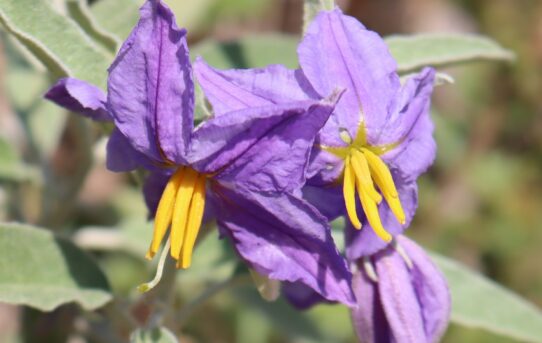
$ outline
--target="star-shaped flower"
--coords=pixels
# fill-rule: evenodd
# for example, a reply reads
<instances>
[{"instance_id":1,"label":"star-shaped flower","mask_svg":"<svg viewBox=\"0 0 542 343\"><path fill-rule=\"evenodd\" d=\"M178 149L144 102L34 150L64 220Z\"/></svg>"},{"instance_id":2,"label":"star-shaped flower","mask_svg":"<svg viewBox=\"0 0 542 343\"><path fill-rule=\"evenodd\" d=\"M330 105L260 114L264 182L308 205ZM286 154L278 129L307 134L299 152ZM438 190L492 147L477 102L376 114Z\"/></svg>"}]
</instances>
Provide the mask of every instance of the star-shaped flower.
<instances>
[{"instance_id":1,"label":"star-shaped flower","mask_svg":"<svg viewBox=\"0 0 542 343\"><path fill-rule=\"evenodd\" d=\"M434 160L436 148L432 135L433 127L429 114L430 98L433 86L434 70L428 67L401 85L396 65L384 41L375 33L368 30L356 19L342 14L339 9L321 12L309 27L298 49L300 69L292 71L276 64L262 69L219 71L208 66L200 58L195 65L196 75L215 111L220 114L231 110L266 104L278 104L296 100L321 98L337 87L346 89L328 121L318 135L308 171L309 181L303 192L305 197L330 219L346 214L349 219L347 234L347 258L352 261L382 249L409 225L417 206L417 177L427 169Z\"/></svg>"},{"instance_id":2,"label":"star-shaped flower","mask_svg":"<svg viewBox=\"0 0 542 343\"><path fill-rule=\"evenodd\" d=\"M63 106L99 120L112 120L116 127L108 143L107 166L114 171L127 171L142 167L150 171L144 190L148 206L155 219L154 236L147 255L152 258L170 228L171 256L176 259L179 267L186 268L191 264L192 252L205 211L216 220L222 233L230 237L241 257L258 272L274 279L303 283L329 299L350 305L354 302L350 284L351 275L333 243L326 220L311 204L293 195L304 184L309 155L317 132L323 127L341 94L333 90L325 100L308 99L280 104L267 104L224 112L194 128L194 87L185 30L177 28L172 12L159 0L148 0L141 10L141 19L121 48L109 71L107 96L95 87L74 79L62 79L45 96Z\"/></svg>"}]
</instances>

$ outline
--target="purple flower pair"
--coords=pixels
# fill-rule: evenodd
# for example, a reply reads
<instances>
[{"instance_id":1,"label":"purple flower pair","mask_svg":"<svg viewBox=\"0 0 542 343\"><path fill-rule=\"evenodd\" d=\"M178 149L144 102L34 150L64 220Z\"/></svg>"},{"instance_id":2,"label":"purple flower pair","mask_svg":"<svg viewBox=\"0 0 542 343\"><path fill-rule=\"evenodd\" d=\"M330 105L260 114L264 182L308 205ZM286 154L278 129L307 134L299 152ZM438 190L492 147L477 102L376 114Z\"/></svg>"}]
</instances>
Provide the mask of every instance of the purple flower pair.
<instances>
[{"instance_id":1,"label":"purple flower pair","mask_svg":"<svg viewBox=\"0 0 542 343\"><path fill-rule=\"evenodd\" d=\"M308 160L316 134L328 119L340 94L333 90L327 99L310 99L279 104L269 104L225 112L193 128L194 88L185 31L177 28L172 12L161 1L148 0L141 9L141 19L121 48L109 71L107 96L97 88L82 81L69 78L60 80L45 96L60 105L97 120L114 122L115 127L107 146L107 167L114 171L127 171L142 167L150 171L143 190L150 211L155 220L154 237L147 256L152 258L170 227L171 254L184 269L190 265L193 247L203 218L216 219L221 233L230 238L239 254L255 271L277 280L302 283L330 300L341 302L352 306L355 302L350 284L352 276L332 240L327 220L308 202L292 194L304 185Z\"/></svg>"},{"instance_id":2,"label":"purple flower pair","mask_svg":"<svg viewBox=\"0 0 542 343\"><path fill-rule=\"evenodd\" d=\"M99 88L72 78L60 80L45 96L60 105L96 120L114 122L115 128L108 143L107 166L114 171L127 171L142 167L150 171L143 191L151 214L155 219L154 237L147 256L155 255L169 227L172 255L184 269L190 265L192 252L202 219L215 219L222 234L229 237L241 257L260 274L285 282L284 291L292 302L301 306L320 300L341 302L351 307L358 333L364 341L387 342L431 342L441 335L446 326L449 307L447 287L440 274L420 248L401 236L391 243L410 223L417 207L417 177L432 164L436 150L429 113L434 71L428 67L401 85L394 61L381 38L338 10L321 12L310 26L298 50L301 69L291 70L277 64L263 69L218 71L198 59L195 64L195 74L214 110L214 117L193 128L194 86L184 30L177 29L171 12L160 0L148 0L141 10L141 19L121 48L109 71L107 97ZM329 221L344 215L348 216L346 260L340 255L330 235ZM345 260L354 266L354 280ZM400 336L407 326L413 335Z\"/></svg>"},{"instance_id":3,"label":"purple flower pair","mask_svg":"<svg viewBox=\"0 0 542 343\"><path fill-rule=\"evenodd\" d=\"M300 69L292 70L276 65L261 69L219 71L207 65L200 58L195 65L196 75L216 114L250 107L321 98L337 87L345 89L331 116L317 136L307 173L308 181L302 190L303 196L330 220L346 215L348 219L346 234L346 257L354 267L365 261L376 266L373 281L367 278L364 271L356 272L353 287L359 306L352 310L360 339L370 342L431 342L438 339L446 327L450 305L447 286L441 274L419 247L402 237L396 239L406 245L404 257L415 262L409 266L404 264L390 242L409 226L417 207L417 179L434 161L436 150L429 110L435 71L427 67L401 85L395 62L382 39L353 18L343 15L339 9L321 12L310 26L298 48ZM288 284L284 289L291 302L299 307L307 307L320 300L328 300L300 285ZM413 334L402 334L407 326ZM368 327L377 331L370 333Z\"/></svg>"}]
</instances>

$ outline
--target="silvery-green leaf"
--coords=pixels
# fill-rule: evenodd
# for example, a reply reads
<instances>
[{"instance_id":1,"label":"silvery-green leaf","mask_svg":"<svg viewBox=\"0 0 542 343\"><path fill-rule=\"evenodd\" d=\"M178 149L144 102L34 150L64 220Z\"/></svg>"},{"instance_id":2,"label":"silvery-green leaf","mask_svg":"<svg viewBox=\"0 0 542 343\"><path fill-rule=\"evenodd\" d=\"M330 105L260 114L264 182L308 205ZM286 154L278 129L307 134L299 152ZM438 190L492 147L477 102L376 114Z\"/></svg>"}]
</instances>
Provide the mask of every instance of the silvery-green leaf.
<instances>
[{"instance_id":1,"label":"silvery-green leaf","mask_svg":"<svg viewBox=\"0 0 542 343\"><path fill-rule=\"evenodd\" d=\"M397 60L399 72L403 74L414 71L426 66L440 67L473 61L484 60L508 61L513 60L514 55L511 51L504 48L494 41L484 36L472 34L450 33L436 34L400 35L389 36L385 40L388 45L393 56Z\"/></svg>"},{"instance_id":2,"label":"silvery-green leaf","mask_svg":"<svg viewBox=\"0 0 542 343\"><path fill-rule=\"evenodd\" d=\"M0 225L0 298L0 302L30 306L45 311L49 311L65 303L76 302L86 309L97 309L112 299L106 278L92 258L67 240L57 237L47 230L24 225L4 223Z\"/></svg>"},{"instance_id":3,"label":"silvery-green leaf","mask_svg":"<svg viewBox=\"0 0 542 343\"><path fill-rule=\"evenodd\" d=\"M97 42L101 44L111 52L115 53L120 44L120 40L116 36L101 28L91 13L87 4L86 0L67 0L66 4L68 12L71 18L78 23L81 28L91 37Z\"/></svg>"},{"instance_id":4,"label":"silvery-green leaf","mask_svg":"<svg viewBox=\"0 0 542 343\"><path fill-rule=\"evenodd\" d=\"M174 334L170 331L162 326L158 328L148 329L138 329L131 334L130 339L130 343L177 343L178 341Z\"/></svg>"},{"instance_id":5,"label":"silvery-green leaf","mask_svg":"<svg viewBox=\"0 0 542 343\"><path fill-rule=\"evenodd\" d=\"M452 321L465 326L484 329L499 334L527 342L542 342L542 313L539 309L516 294L495 283L455 261L436 254L432 254L433 259L445 275L451 291L452 303Z\"/></svg>"},{"instance_id":6,"label":"silvery-green leaf","mask_svg":"<svg viewBox=\"0 0 542 343\"><path fill-rule=\"evenodd\" d=\"M98 26L104 30L115 36L118 41L124 41L128 36L130 32L139 19L139 14L138 10L144 1L140 0L101 0L95 2L91 5L90 10Z\"/></svg>"},{"instance_id":7,"label":"silvery-green leaf","mask_svg":"<svg viewBox=\"0 0 542 343\"><path fill-rule=\"evenodd\" d=\"M269 34L267 35L248 36L241 39L229 42L217 42L213 40L208 40L196 45L191 48L191 53L192 57L201 56L211 65L217 68L223 69L232 68L248 68L263 67L270 64L282 64L290 68L296 68L298 65L296 51L299 38L297 36L276 34Z\"/></svg>"},{"instance_id":8,"label":"silvery-green leaf","mask_svg":"<svg viewBox=\"0 0 542 343\"><path fill-rule=\"evenodd\" d=\"M0 21L6 30L14 36L44 64L55 77L70 75L103 87L106 79L106 70L112 57L107 55L103 49L91 40L77 24L54 10L49 2L44 0L0 0Z\"/></svg>"}]
</instances>

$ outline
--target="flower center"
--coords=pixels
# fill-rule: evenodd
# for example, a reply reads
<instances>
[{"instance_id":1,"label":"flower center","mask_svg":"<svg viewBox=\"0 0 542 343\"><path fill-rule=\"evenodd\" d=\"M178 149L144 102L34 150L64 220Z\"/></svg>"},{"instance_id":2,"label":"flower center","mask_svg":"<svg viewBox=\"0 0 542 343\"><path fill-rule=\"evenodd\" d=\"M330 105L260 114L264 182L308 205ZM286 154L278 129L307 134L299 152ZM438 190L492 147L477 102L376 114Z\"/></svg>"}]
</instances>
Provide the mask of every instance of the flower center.
<instances>
[{"instance_id":1,"label":"flower center","mask_svg":"<svg viewBox=\"0 0 542 343\"><path fill-rule=\"evenodd\" d=\"M171 246L171 256L177 260L177 268L187 268L191 265L192 254L197 235L200 228L203 216L205 204L205 196L206 176L197 172L193 169L189 167L180 167L170 178L164 190L157 209L155 220L153 239L146 256L149 259L153 257L158 250L168 228L171 226L170 236Z\"/></svg>"},{"instance_id":2,"label":"flower center","mask_svg":"<svg viewBox=\"0 0 542 343\"><path fill-rule=\"evenodd\" d=\"M357 193L367 220L377 235L386 242L391 241L392 237L383 227L378 209L378 205L382 202L382 194L392 212L401 224L405 224L405 215L391 174L389 169L379 156L381 154L392 149L395 145L376 147L369 146L366 141L364 128L361 124L356 138L352 139L346 131L340 131L341 138L349 146L337 148L326 147L325 150L339 157L344 160L343 195L349 220L356 229L361 229L362 225L357 215L355 194Z\"/></svg>"}]
</instances>

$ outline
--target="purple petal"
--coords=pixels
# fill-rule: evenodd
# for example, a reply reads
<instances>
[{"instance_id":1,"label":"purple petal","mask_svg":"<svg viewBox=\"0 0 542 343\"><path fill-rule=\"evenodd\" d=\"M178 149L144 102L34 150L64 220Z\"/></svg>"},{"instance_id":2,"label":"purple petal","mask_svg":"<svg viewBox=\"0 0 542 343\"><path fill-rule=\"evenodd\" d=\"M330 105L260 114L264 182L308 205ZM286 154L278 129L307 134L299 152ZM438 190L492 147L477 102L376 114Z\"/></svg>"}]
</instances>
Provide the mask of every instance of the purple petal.
<instances>
[{"instance_id":1,"label":"purple petal","mask_svg":"<svg viewBox=\"0 0 542 343\"><path fill-rule=\"evenodd\" d=\"M335 113L324 129L322 140L324 144L335 145L337 141L339 128L346 128L352 137L356 136L358 126L361 120L365 121L368 131L381 127L387 118L388 106L400 87L399 77L396 72L396 64L383 40L375 33L366 29L357 19L343 15L339 8L332 11L322 11L309 27L305 36L298 49L299 60L303 72L314 88L320 95L327 94L337 87L346 88L345 95L338 104Z\"/></svg>"},{"instance_id":2,"label":"purple petal","mask_svg":"<svg viewBox=\"0 0 542 343\"><path fill-rule=\"evenodd\" d=\"M383 310L380 297L376 284L368 278L360 265L360 270L355 271L352 282L352 286L357 302L357 307L351 309L352 323L360 342L369 343L384 343L391 342L389 327L388 322Z\"/></svg>"},{"instance_id":3,"label":"purple petal","mask_svg":"<svg viewBox=\"0 0 542 343\"><path fill-rule=\"evenodd\" d=\"M304 310L308 309L317 304L322 303L330 303L318 293L312 289L301 283L294 283L286 282L282 284L282 292L283 294L291 305L300 310Z\"/></svg>"},{"instance_id":4,"label":"purple petal","mask_svg":"<svg viewBox=\"0 0 542 343\"><path fill-rule=\"evenodd\" d=\"M218 115L235 110L304 100L320 98L312 88L300 70L291 70L279 65L272 65L259 69L237 70L217 70L206 64L203 59L197 58L194 64L194 69L197 79L213 107L214 114Z\"/></svg>"},{"instance_id":5,"label":"purple petal","mask_svg":"<svg viewBox=\"0 0 542 343\"><path fill-rule=\"evenodd\" d=\"M440 271L433 263L422 248L404 236L400 236L398 240L399 245L403 247L408 256L413 263L413 268L411 272L412 281L421 309L428 342L439 342L448 325L451 307L451 300L449 291L446 280Z\"/></svg>"},{"instance_id":6,"label":"purple petal","mask_svg":"<svg viewBox=\"0 0 542 343\"><path fill-rule=\"evenodd\" d=\"M143 166L149 168L152 162L146 155L134 149L128 140L117 127L115 128L111 134L107 144L107 152L106 165L109 170L116 172L125 172L133 170Z\"/></svg>"},{"instance_id":7,"label":"purple petal","mask_svg":"<svg viewBox=\"0 0 542 343\"><path fill-rule=\"evenodd\" d=\"M405 181L413 181L421 174L426 171L433 162L436 154L436 145L433 135L434 127L430 115L430 100L433 88L434 70L430 68L426 68L416 76L409 79L401 91L400 96L394 104L393 114L389 121L383 128L378 138L379 144L384 144L402 141L399 146L383 156L384 160L397 170Z\"/></svg>"},{"instance_id":8,"label":"purple petal","mask_svg":"<svg viewBox=\"0 0 542 343\"><path fill-rule=\"evenodd\" d=\"M343 197L342 186L338 185L330 184L322 186L313 186L307 183L302 189L303 199L307 200L312 205L317 208L319 212L325 216L329 222L344 214L345 208Z\"/></svg>"},{"instance_id":9,"label":"purple petal","mask_svg":"<svg viewBox=\"0 0 542 343\"><path fill-rule=\"evenodd\" d=\"M406 217L406 221L405 225L401 225L391 211L384 199L379 206L379 213L383 226L392 236L396 236L400 234L409 226L417 208L417 187L416 182L404 183L394 176L401 203ZM357 230L353 228L349 221L346 221L346 253L348 261L354 261L363 256L368 256L373 254L387 246L388 244L375 234L367 220L363 217L361 230ZM358 214L364 213L358 206Z\"/></svg>"},{"instance_id":10,"label":"purple petal","mask_svg":"<svg viewBox=\"0 0 542 343\"><path fill-rule=\"evenodd\" d=\"M120 51L109 71L108 90L108 99L111 112L117 126L137 150L157 161L168 160L177 163L184 163L185 156L193 126L194 91L188 49L186 43L186 31L177 28L173 14L162 2L148 0L140 10L141 18Z\"/></svg>"},{"instance_id":11,"label":"purple petal","mask_svg":"<svg viewBox=\"0 0 542 343\"><path fill-rule=\"evenodd\" d=\"M106 95L101 89L84 81L73 78L62 78L52 87L48 90L44 97L60 106L65 108L71 111L80 113L96 121L113 121L106 108Z\"/></svg>"},{"instance_id":12,"label":"purple petal","mask_svg":"<svg viewBox=\"0 0 542 343\"><path fill-rule=\"evenodd\" d=\"M205 122L195 131L192 147L194 154L195 166L207 172L220 172L215 178L225 182L234 182L237 186L252 190L265 191L293 191L304 183L307 164L316 134L324 124L333 110L333 106L340 94L336 93L330 99L319 102L310 101L241 110L219 116Z\"/></svg>"},{"instance_id":13,"label":"purple petal","mask_svg":"<svg viewBox=\"0 0 542 343\"><path fill-rule=\"evenodd\" d=\"M319 146L322 138L323 130L321 130L315 141L315 146L311 153L309 164L307 171L307 178L311 185L328 185L335 182L342 174L344 167L344 161L336 156L324 150ZM325 126L329 127L330 118Z\"/></svg>"},{"instance_id":14,"label":"purple petal","mask_svg":"<svg viewBox=\"0 0 542 343\"><path fill-rule=\"evenodd\" d=\"M330 234L330 229L325 218L306 202L289 194L273 197L266 196L255 193L241 193L215 185L214 194L220 198L220 207L217 220L218 225L232 240L239 254L259 273L276 280L303 283L316 291L328 300L341 302L347 305L353 305L354 300L350 286L351 277L344 260L336 249Z\"/></svg>"},{"instance_id":15,"label":"purple petal","mask_svg":"<svg viewBox=\"0 0 542 343\"><path fill-rule=\"evenodd\" d=\"M389 249L376 256L375 266L378 277L378 290L386 317L389 324L390 330L395 342L400 343L417 343L428 342L424 329L424 323L416 292L412 283L410 272L403 259L398 253L391 249Z\"/></svg>"}]
</instances>

